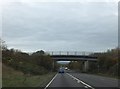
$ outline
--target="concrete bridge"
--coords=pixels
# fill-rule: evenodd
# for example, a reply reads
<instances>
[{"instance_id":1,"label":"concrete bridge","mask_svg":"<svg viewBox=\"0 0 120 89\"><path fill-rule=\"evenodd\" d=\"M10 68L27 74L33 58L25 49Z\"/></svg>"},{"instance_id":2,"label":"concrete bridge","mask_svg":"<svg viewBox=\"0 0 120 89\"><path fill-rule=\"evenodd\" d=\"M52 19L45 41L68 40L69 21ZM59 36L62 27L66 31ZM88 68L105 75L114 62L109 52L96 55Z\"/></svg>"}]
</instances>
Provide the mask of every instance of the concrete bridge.
<instances>
[{"instance_id":1,"label":"concrete bridge","mask_svg":"<svg viewBox=\"0 0 120 89\"><path fill-rule=\"evenodd\" d=\"M52 58L53 59L57 61L97 61L97 57L90 56L80 55L50 55Z\"/></svg>"},{"instance_id":2,"label":"concrete bridge","mask_svg":"<svg viewBox=\"0 0 120 89\"><path fill-rule=\"evenodd\" d=\"M71 51L73 52L68 51L64 52L66 51L56 51L58 52L54 51L48 51L50 52L45 52L49 54L54 61L53 64L53 68L54 66L54 62L57 61L83 61L84 71L86 71L86 73L89 68L89 63L92 62L97 62L97 57L93 56L94 53L92 52L85 52Z\"/></svg>"}]
</instances>

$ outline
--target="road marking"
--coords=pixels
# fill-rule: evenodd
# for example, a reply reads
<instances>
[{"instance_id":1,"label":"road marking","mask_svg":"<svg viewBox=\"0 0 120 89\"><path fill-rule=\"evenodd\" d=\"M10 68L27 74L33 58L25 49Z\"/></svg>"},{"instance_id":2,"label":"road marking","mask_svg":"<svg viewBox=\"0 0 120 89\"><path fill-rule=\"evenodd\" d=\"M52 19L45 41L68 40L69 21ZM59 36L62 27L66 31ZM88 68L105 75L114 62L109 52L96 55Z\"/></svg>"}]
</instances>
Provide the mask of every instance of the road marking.
<instances>
[{"instance_id":1,"label":"road marking","mask_svg":"<svg viewBox=\"0 0 120 89\"><path fill-rule=\"evenodd\" d=\"M47 85L44 89L48 88L50 84L51 84L58 74L58 72Z\"/></svg>"},{"instance_id":2,"label":"road marking","mask_svg":"<svg viewBox=\"0 0 120 89\"><path fill-rule=\"evenodd\" d=\"M85 86L83 87L87 88L89 87Z\"/></svg>"},{"instance_id":3,"label":"road marking","mask_svg":"<svg viewBox=\"0 0 120 89\"><path fill-rule=\"evenodd\" d=\"M80 82L78 83L83 83L81 84L86 85L84 86L92 89L96 89L86 83L80 80L72 75L68 73L66 73L74 79L78 81Z\"/></svg>"}]
</instances>

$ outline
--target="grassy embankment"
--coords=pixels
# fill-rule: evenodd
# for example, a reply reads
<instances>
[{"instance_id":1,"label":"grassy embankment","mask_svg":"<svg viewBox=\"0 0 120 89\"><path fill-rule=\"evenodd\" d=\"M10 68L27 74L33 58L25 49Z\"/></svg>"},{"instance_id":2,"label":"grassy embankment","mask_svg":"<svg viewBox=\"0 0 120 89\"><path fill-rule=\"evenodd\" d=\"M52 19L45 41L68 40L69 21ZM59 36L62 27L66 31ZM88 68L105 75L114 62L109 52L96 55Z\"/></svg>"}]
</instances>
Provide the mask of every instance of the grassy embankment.
<instances>
[{"instance_id":1,"label":"grassy embankment","mask_svg":"<svg viewBox=\"0 0 120 89\"><path fill-rule=\"evenodd\" d=\"M2 86L2 64L0 59L0 89Z\"/></svg>"},{"instance_id":2,"label":"grassy embankment","mask_svg":"<svg viewBox=\"0 0 120 89\"><path fill-rule=\"evenodd\" d=\"M56 73L51 73L43 75L36 75L38 76L32 75L26 75L19 71L17 71L3 64L2 69L3 67L3 71L2 75L3 73L2 78L2 87L45 87L47 84L53 77Z\"/></svg>"}]
</instances>

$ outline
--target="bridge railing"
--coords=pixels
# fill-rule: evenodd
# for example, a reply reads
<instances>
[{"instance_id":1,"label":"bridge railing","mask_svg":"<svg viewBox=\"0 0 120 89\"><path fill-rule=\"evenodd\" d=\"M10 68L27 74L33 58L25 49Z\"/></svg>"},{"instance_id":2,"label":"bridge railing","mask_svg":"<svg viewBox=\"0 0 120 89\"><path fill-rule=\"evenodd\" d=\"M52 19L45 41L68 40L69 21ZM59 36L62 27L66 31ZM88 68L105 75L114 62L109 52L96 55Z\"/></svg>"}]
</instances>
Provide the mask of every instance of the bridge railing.
<instances>
[{"instance_id":1,"label":"bridge railing","mask_svg":"<svg viewBox=\"0 0 120 89\"><path fill-rule=\"evenodd\" d=\"M46 53L50 55L87 55L85 56L93 54L93 52L87 52L81 51L83 52L75 51L47 51Z\"/></svg>"}]
</instances>

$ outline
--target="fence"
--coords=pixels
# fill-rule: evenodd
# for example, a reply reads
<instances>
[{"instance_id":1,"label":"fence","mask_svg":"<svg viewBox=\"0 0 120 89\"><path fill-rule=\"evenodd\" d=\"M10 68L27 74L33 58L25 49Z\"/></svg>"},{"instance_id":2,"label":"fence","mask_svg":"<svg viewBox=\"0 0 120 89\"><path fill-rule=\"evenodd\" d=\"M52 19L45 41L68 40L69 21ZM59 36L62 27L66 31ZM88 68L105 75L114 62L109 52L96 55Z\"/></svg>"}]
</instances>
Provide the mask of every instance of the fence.
<instances>
[{"instance_id":1,"label":"fence","mask_svg":"<svg viewBox=\"0 0 120 89\"><path fill-rule=\"evenodd\" d=\"M81 51L83 52L75 51L47 51L46 53L50 55L87 55L85 56L90 55L94 54L94 52L87 52Z\"/></svg>"}]
</instances>

